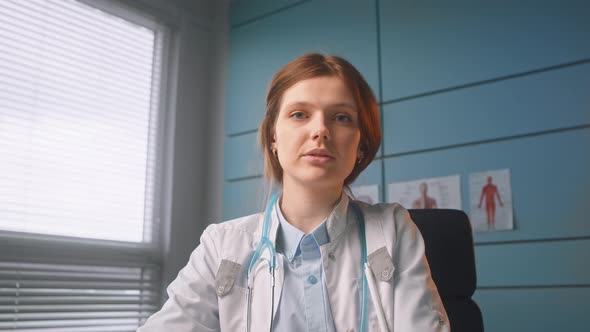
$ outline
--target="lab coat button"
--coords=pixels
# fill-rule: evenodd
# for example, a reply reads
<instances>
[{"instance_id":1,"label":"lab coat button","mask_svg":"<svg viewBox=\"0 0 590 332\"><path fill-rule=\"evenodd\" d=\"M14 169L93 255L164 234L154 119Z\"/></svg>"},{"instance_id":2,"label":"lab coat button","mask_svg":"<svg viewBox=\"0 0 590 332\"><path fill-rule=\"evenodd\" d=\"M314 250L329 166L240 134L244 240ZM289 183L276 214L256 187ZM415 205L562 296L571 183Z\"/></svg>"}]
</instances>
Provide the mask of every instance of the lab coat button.
<instances>
[{"instance_id":1,"label":"lab coat button","mask_svg":"<svg viewBox=\"0 0 590 332\"><path fill-rule=\"evenodd\" d=\"M225 287L223 286L219 286L217 289L218 294L221 294L219 295L223 294L224 290L225 292Z\"/></svg>"},{"instance_id":2,"label":"lab coat button","mask_svg":"<svg viewBox=\"0 0 590 332\"><path fill-rule=\"evenodd\" d=\"M335 256L331 251L328 255L328 258L332 260L335 260Z\"/></svg>"},{"instance_id":3,"label":"lab coat button","mask_svg":"<svg viewBox=\"0 0 590 332\"><path fill-rule=\"evenodd\" d=\"M313 285L314 284L318 283L317 282L317 278L314 276L312 275L308 277L308 282Z\"/></svg>"}]
</instances>

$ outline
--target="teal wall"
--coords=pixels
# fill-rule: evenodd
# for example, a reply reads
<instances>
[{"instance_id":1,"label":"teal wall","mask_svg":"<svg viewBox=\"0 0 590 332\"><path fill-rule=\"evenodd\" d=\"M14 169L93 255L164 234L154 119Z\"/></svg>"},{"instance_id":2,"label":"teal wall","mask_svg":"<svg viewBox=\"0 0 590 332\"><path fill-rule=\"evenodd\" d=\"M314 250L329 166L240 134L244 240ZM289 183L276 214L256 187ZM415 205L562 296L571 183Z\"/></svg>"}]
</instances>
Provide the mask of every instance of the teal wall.
<instances>
[{"instance_id":1,"label":"teal wall","mask_svg":"<svg viewBox=\"0 0 590 332\"><path fill-rule=\"evenodd\" d=\"M340 0L274 1L250 0L237 2L231 9L231 20L225 137L224 219L229 219L260 211L263 201L260 152L257 147L257 127L263 117L265 92L272 75L283 65L304 52L315 51L341 55L353 63L363 74L379 98L385 134L379 156L359 178L356 184L379 184L383 190L389 182L458 174L462 176L462 202L468 202L468 173L506 167L511 170L515 230L475 235L478 287L475 297L483 312L486 331L550 331L558 328L570 331L588 331L586 317L590 312L590 202L590 2L569 0L507 1L438 1Z\"/></svg>"}]
</instances>

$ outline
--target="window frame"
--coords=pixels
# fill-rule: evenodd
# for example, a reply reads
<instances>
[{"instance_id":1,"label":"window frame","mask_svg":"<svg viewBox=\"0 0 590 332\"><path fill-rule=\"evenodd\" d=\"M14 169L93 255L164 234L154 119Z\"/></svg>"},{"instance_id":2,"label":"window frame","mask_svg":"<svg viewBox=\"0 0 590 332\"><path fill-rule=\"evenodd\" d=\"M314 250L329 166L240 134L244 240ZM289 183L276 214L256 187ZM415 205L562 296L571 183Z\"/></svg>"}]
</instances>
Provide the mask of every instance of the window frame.
<instances>
[{"instance_id":1,"label":"window frame","mask_svg":"<svg viewBox=\"0 0 590 332\"><path fill-rule=\"evenodd\" d=\"M61 264L75 264L101 266L155 266L159 267L160 299L164 298L164 281L162 277L165 273L164 257L168 247L171 223L174 147L174 136L179 55L180 51L179 28L174 14L161 8L155 8L142 0L138 2L75 0L87 5L156 31L156 40L160 39L162 49L160 63L159 95L157 110L151 113L156 116L158 124L154 136L155 159L153 181L152 221L154 229L151 233L151 240L142 242L130 242L82 238L66 236L19 232L0 230L0 259L4 261L24 261L34 263Z\"/></svg>"},{"instance_id":2,"label":"window frame","mask_svg":"<svg viewBox=\"0 0 590 332\"><path fill-rule=\"evenodd\" d=\"M163 237L169 217L169 209L164 208L171 199L171 190L166 190L171 184L170 177L166 175L168 168L165 162L169 157L174 148L171 141L173 129L170 125L174 117L173 115L174 107L169 101L172 94L170 87L170 75L173 71L172 55L173 51L172 44L174 27L169 24L166 19L157 18L150 13L140 13L141 9L130 7L110 0L97 2L88 0L75 0L79 2L154 30L157 34L156 40L160 39L162 45L160 79L157 85L160 89L158 109L154 112L158 117L157 121L158 125L155 135L155 157L153 183L154 187L152 224L156 226L149 240L140 242L131 242L95 239L56 235L33 233L0 230L0 251L3 247L20 246L37 247L51 250L53 247L64 246L69 248L84 247L90 247L99 250L106 248L119 248L125 251L143 251L161 261ZM154 23L156 19L160 23Z\"/></svg>"}]
</instances>

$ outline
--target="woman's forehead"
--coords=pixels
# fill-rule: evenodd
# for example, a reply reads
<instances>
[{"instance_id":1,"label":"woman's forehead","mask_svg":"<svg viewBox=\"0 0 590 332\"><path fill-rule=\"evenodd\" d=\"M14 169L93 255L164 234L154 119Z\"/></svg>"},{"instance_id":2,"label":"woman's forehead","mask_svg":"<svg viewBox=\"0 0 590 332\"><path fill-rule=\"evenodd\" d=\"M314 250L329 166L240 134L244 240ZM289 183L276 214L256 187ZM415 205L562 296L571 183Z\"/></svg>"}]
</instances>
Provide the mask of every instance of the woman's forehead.
<instances>
[{"instance_id":1,"label":"woman's forehead","mask_svg":"<svg viewBox=\"0 0 590 332\"><path fill-rule=\"evenodd\" d=\"M348 109L351 111L356 111L356 108L354 104L355 103L347 102L348 101L329 103L323 103L320 105L311 102L295 100L291 102L286 102L282 108L286 109L297 108L307 109L319 107L329 109Z\"/></svg>"},{"instance_id":2,"label":"woman's forehead","mask_svg":"<svg viewBox=\"0 0 590 332\"><path fill-rule=\"evenodd\" d=\"M339 107L341 108L348 107L356 110L355 101L352 94L342 79L336 76L321 76L299 81L285 91L281 99L281 108L297 106L302 107L311 107L315 106L324 107Z\"/></svg>"}]
</instances>

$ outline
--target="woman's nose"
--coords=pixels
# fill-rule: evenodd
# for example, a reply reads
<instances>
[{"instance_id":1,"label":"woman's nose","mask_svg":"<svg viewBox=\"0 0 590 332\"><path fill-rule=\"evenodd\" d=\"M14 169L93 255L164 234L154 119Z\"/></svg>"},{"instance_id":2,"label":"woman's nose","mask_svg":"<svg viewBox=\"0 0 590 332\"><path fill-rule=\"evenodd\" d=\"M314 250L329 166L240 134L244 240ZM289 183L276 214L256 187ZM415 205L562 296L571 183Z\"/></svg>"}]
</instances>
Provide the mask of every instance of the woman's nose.
<instances>
[{"instance_id":1,"label":"woman's nose","mask_svg":"<svg viewBox=\"0 0 590 332\"><path fill-rule=\"evenodd\" d=\"M325 140L329 140L330 138L330 131L328 127L326 125L325 119L322 117L318 117L314 122L313 120L313 125L311 133L314 140L318 139Z\"/></svg>"}]
</instances>

